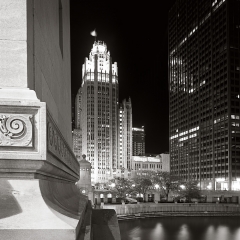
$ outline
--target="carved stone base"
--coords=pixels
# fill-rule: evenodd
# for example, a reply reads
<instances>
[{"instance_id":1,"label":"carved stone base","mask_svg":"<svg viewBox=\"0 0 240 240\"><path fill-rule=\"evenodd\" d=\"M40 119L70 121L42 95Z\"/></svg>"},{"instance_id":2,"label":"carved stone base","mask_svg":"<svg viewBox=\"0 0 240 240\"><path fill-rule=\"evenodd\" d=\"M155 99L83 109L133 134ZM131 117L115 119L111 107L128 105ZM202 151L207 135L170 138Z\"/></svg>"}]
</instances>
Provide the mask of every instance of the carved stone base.
<instances>
[{"instance_id":1,"label":"carved stone base","mask_svg":"<svg viewBox=\"0 0 240 240\"><path fill-rule=\"evenodd\" d=\"M50 240L54 239L63 240L68 239L66 240L76 239L83 221L87 203L87 198L79 193L77 187L73 184L64 183L44 180L12 180L0 179L0 233L1 239L24 240L30 239L39 240Z\"/></svg>"},{"instance_id":2,"label":"carved stone base","mask_svg":"<svg viewBox=\"0 0 240 240\"><path fill-rule=\"evenodd\" d=\"M46 109L46 103L37 101L30 101L26 100L18 101L2 100L0 94L0 178L25 179L35 178L71 182L74 183L78 181L79 177L79 164L73 153L71 148L65 140L53 119Z\"/></svg>"}]
</instances>

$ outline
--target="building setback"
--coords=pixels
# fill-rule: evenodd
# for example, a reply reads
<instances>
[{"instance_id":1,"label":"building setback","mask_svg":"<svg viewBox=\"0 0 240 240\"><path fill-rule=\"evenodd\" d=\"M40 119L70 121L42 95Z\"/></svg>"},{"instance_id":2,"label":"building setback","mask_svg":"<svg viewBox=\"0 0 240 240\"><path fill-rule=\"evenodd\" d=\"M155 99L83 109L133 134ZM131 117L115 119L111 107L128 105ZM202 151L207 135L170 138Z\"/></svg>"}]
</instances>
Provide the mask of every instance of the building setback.
<instances>
[{"instance_id":1,"label":"building setback","mask_svg":"<svg viewBox=\"0 0 240 240\"><path fill-rule=\"evenodd\" d=\"M240 190L240 130L239 126L240 110L239 80L240 62L240 1L234 0L178 0L169 13L169 99L170 113L169 117L170 127L170 159L172 172L187 179L191 178L198 179L201 184L201 189L225 190Z\"/></svg>"},{"instance_id":2,"label":"building setback","mask_svg":"<svg viewBox=\"0 0 240 240\"><path fill-rule=\"evenodd\" d=\"M106 181L112 177L113 169L117 169L118 125L118 70L116 62L113 64L105 43L101 41L95 42L89 56L89 59L85 58L85 62L82 68L82 101L81 106L82 112L81 116L82 134L82 153L86 155L86 160L90 161L92 168L92 181L93 183Z\"/></svg>"},{"instance_id":3,"label":"building setback","mask_svg":"<svg viewBox=\"0 0 240 240\"><path fill-rule=\"evenodd\" d=\"M144 127L140 128L132 128L132 145L133 156L144 156L145 154L145 134Z\"/></svg>"}]
</instances>

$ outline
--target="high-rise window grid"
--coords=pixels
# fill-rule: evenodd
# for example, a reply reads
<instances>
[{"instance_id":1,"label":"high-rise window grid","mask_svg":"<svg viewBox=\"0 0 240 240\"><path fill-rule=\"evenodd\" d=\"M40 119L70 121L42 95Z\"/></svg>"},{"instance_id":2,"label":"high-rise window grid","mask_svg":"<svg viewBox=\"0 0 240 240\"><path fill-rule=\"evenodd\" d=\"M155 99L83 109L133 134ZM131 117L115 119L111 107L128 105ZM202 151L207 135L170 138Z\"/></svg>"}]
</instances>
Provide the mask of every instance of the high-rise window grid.
<instances>
[{"instance_id":1,"label":"high-rise window grid","mask_svg":"<svg viewBox=\"0 0 240 240\"><path fill-rule=\"evenodd\" d=\"M232 124L231 115L239 116L239 35L239 1L235 0L205 0L201 1L179 0L169 13L169 77L170 127L170 139L171 171L185 178L192 178L199 179L202 183L202 187L210 187L217 190L228 183L227 189L231 187L240 175L239 160L237 156L239 152L235 146L239 146L239 129L235 122ZM196 127L200 128L194 132L188 131ZM218 182L219 178L224 183Z\"/></svg>"}]
</instances>

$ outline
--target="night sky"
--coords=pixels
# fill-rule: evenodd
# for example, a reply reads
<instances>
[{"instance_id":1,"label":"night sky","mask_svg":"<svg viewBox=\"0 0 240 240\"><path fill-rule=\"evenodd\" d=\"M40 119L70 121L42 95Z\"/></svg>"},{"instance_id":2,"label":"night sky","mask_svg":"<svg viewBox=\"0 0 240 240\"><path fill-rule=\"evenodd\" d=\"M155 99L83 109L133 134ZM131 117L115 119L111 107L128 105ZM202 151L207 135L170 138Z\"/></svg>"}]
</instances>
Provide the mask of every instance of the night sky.
<instances>
[{"instance_id":1,"label":"night sky","mask_svg":"<svg viewBox=\"0 0 240 240\"><path fill-rule=\"evenodd\" d=\"M111 1L71 0L71 49L72 83L72 93L74 98L81 84L82 80L82 66L85 57L88 57L95 39L90 35L90 31L96 30L98 35L97 39L105 42L112 58L112 62L117 62L118 66L119 94L119 103L125 98L131 98L133 110L133 127L139 127L144 126L146 135L146 153L163 153L169 151L169 126L168 121L169 117L168 104L168 42L167 35L168 13L175 0L161 1L136 2L135 6L131 1Z\"/></svg>"}]
</instances>

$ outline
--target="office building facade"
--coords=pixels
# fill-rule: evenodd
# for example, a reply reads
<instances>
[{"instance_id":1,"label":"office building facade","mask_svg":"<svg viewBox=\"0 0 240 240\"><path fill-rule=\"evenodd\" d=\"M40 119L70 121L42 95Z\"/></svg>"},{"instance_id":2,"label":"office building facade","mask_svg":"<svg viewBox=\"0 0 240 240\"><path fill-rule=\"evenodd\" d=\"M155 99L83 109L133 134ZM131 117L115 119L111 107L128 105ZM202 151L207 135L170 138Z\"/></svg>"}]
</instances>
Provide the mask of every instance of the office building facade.
<instances>
[{"instance_id":1,"label":"office building facade","mask_svg":"<svg viewBox=\"0 0 240 240\"><path fill-rule=\"evenodd\" d=\"M178 0L169 13L169 99L170 113L169 117L170 127L170 159L172 172L186 179L193 178L199 180L201 189L224 190L240 190L240 122L239 91L240 83L239 78L240 64L240 2L236 0Z\"/></svg>"},{"instance_id":2,"label":"office building facade","mask_svg":"<svg viewBox=\"0 0 240 240\"><path fill-rule=\"evenodd\" d=\"M105 182L112 177L113 169L117 169L118 143L118 70L116 62L112 64L110 54L107 50L107 47L105 43L101 41L95 42L88 58L86 58L82 68L81 102L82 145L82 153L86 155L86 159L91 163L92 169L92 183L101 182Z\"/></svg>"},{"instance_id":3,"label":"office building facade","mask_svg":"<svg viewBox=\"0 0 240 240\"><path fill-rule=\"evenodd\" d=\"M78 161L80 161L82 158L82 129L75 129L77 128L73 129L72 133L73 141L73 151Z\"/></svg>"},{"instance_id":4,"label":"office building facade","mask_svg":"<svg viewBox=\"0 0 240 240\"><path fill-rule=\"evenodd\" d=\"M142 128L138 128L134 127L132 130L132 147L133 153L132 151L133 156L144 156L145 154L145 135L144 126L140 127Z\"/></svg>"},{"instance_id":5,"label":"office building facade","mask_svg":"<svg viewBox=\"0 0 240 240\"><path fill-rule=\"evenodd\" d=\"M147 175L148 171L150 172L155 171L166 172L170 172L170 161L169 154L163 153L161 154L157 154L154 156L132 156L132 165L131 178L133 178L137 176L142 176Z\"/></svg>"},{"instance_id":6,"label":"office building facade","mask_svg":"<svg viewBox=\"0 0 240 240\"><path fill-rule=\"evenodd\" d=\"M131 170L132 150L132 105L130 97L129 100L124 99L122 103L119 107L119 132L118 136L119 141L118 152L119 152L118 159L118 169L126 169L130 171Z\"/></svg>"},{"instance_id":7,"label":"office building facade","mask_svg":"<svg viewBox=\"0 0 240 240\"><path fill-rule=\"evenodd\" d=\"M82 107L81 109L82 88L80 88L75 98L75 106L74 127L72 132L73 142L73 151L75 155L79 162L82 158L82 134L81 119Z\"/></svg>"}]
</instances>

